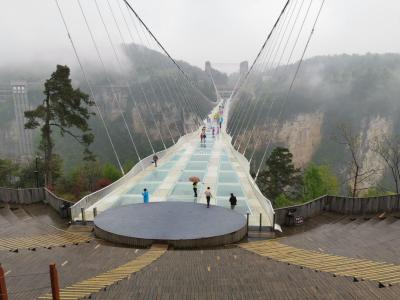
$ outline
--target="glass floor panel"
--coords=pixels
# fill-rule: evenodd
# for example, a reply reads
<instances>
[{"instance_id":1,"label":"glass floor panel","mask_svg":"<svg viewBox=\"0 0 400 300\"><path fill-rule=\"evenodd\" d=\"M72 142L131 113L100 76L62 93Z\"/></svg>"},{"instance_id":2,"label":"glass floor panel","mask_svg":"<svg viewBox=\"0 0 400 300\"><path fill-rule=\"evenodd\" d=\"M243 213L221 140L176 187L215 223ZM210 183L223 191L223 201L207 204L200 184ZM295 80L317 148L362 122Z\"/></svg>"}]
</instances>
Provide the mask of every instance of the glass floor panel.
<instances>
[{"instance_id":1,"label":"glass floor panel","mask_svg":"<svg viewBox=\"0 0 400 300\"><path fill-rule=\"evenodd\" d=\"M169 161L178 161L181 157L182 156L177 154L173 156Z\"/></svg>"},{"instance_id":2,"label":"glass floor panel","mask_svg":"<svg viewBox=\"0 0 400 300\"><path fill-rule=\"evenodd\" d=\"M245 200L241 200L239 199L237 200L237 204L234 209L236 211L243 214L250 213L251 213L251 211L247 204ZM228 208L230 208L230 205L229 198L224 199L220 198L217 198L217 205L220 206Z\"/></svg>"},{"instance_id":3,"label":"glass floor panel","mask_svg":"<svg viewBox=\"0 0 400 300\"><path fill-rule=\"evenodd\" d=\"M189 182L189 177L194 176L195 176L199 177L201 181L203 181L205 176L206 171L198 171L194 170L196 171L183 171L179 179L180 182Z\"/></svg>"},{"instance_id":4,"label":"glass floor panel","mask_svg":"<svg viewBox=\"0 0 400 300\"><path fill-rule=\"evenodd\" d=\"M149 192L151 198L151 194L155 192L155 191L161 183L162 182L142 182L138 183L125 194L132 194L141 195L142 192L145 187Z\"/></svg>"},{"instance_id":5,"label":"glass floor panel","mask_svg":"<svg viewBox=\"0 0 400 300\"><path fill-rule=\"evenodd\" d=\"M234 170L232 164L230 163L221 162L220 165L220 170L225 171L232 171Z\"/></svg>"},{"instance_id":6,"label":"glass floor panel","mask_svg":"<svg viewBox=\"0 0 400 300\"><path fill-rule=\"evenodd\" d=\"M192 198L194 194L192 184L192 183L187 182L189 183L177 183L171 192L170 197L177 196L192 196ZM202 187L200 186L198 186L198 193L199 197L201 195Z\"/></svg>"},{"instance_id":7,"label":"glass floor panel","mask_svg":"<svg viewBox=\"0 0 400 300\"><path fill-rule=\"evenodd\" d=\"M221 155L220 157L221 163L226 162L230 162L230 158L226 155Z\"/></svg>"},{"instance_id":8,"label":"glass floor panel","mask_svg":"<svg viewBox=\"0 0 400 300\"><path fill-rule=\"evenodd\" d=\"M203 148L201 149L194 150L196 151L192 154L197 155L210 155L212 151L212 149L208 149Z\"/></svg>"},{"instance_id":9,"label":"glass floor panel","mask_svg":"<svg viewBox=\"0 0 400 300\"><path fill-rule=\"evenodd\" d=\"M143 181L162 181L167 177L168 173L168 171L165 171L159 170L158 169L152 172L152 173L145 177Z\"/></svg>"},{"instance_id":10,"label":"glass floor panel","mask_svg":"<svg viewBox=\"0 0 400 300\"><path fill-rule=\"evenodd\" d=\"M210 151L213 147L214 146L213 143L208 143L204 144L200 144L196 149L196 150L203 149L210 149Z\"/></svg>"},{"instance_id":11,"label":"glass floor panel","mask_svg":"<svg viewBox=\"0 0 400 300\"><path fill-rule=\"evenodd\" d=\"M175 166L175 162L173 161L169 161L171 162L168 162L158 167L159 170L168 170L174 167Z\"/></svg>"},{"instance_id":12,"label":"glass floor panel","mask_svg":"<svg viewBox=\"0 0 400 300\"><path fill-rule=\"evenodd\" d=\"M189 196L184 196L180 195L178 196L170 196L165 200L167 201L171 201L186 202L197 203L197 200L193 195Z\"/></svg>"},{"instance_id":13,"label":"glass floor panel","mask_svg":"<svg viewBox=\"0 0 400 300\"><path fill-rule=\"evenodd\" d=\"M189 162L185 168L185 170L206 170L207 168L207 164L203 162Z\"/></svg>"},{"instance_id":14,"label":"glass floor panel","mask_svg":"<svg viewBox=\"0 0 400 300\"><path fill-rule=\"evenodd\" d=\"M218 182L223 183L238 183L239 181L239 179L235 172L231 171L227 172L219 172L218 178Z\"/></svg>"},{"instance_id":15,"label":"glass floor panel","mask_svg":"<svg viewBox=\"0 0 400 300\"><path fill-rule=\"evenodd\" d=\"M143 203L143 197L141 196L135 195L131 195L127 194L122 196L117 200L115 202L113 205L113 207L115 207L127 205L134 204Z\"/></svg>"},{"instance_id":16,"label":"glass floor panel","mask_svg":"<svg viewBox=\"0 0 400 300\"><path fill-rule=\"evenodd\" d=\"M190 161L209 161L210 157L210 155L195 155L197 154L193 155L192 156L190 159Z\"/></svg>"},{"instance_id":17,"label":"glass floor panel","mask_svg":"<svg viewBox=\"0 0 400 300\"><path fill-rule=\"evenodd\" d=\"M240 185L234 184L218 184L217 189L217 196L219 197L223 196L224 197L229 197L230 195L230 193L232 193L237 197L243 197L245 196L243 191Z\"/></svg>"}]
</instances>

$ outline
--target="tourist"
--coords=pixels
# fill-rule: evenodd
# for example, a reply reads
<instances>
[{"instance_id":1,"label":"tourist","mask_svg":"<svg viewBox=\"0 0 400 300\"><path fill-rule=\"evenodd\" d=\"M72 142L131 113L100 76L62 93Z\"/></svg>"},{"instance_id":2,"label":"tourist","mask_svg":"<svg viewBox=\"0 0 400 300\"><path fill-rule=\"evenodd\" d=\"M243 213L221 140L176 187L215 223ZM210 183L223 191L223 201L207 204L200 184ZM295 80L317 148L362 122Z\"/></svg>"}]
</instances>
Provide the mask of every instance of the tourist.
<instances>
[{"instance_id":1,"label":"tourist","mask_svg":"<svg viewBox=\"0 0 400 300\"><path fill-rule=\"evenodd\" d=\"M145 187L142 193L143 198L143 202L145 203L149 203L149 193Z\"/></svg>"},{"instance_id":2,"label":"tourist","mask_svg":"<svg viewBox=\"0 0 400 300\"><path fill-rule=\"evenodd\" d=\"M193 182L193 187L194 197L198 198L197 197L197 186L198 182L196 181Z\"/></svg>"},{"instance_id":3,"label":"tourist","mask_svg":"<svg viewBox=\"0 0 400 300\"><path fill-rule=\"evenodd\" d=\"M221 130L222 127L223 119L222 115L219 120L219 126Z\"/></svg>"},{"instance_id":4,"label":"tourist","mask_svg":"<svg viewBox=\"0 0 400 300\"><path fill-rule=\"evenodd\" d=\"M211 192L210 187L207 187L207 188L205 192L207 203L207 207L208 209L210 205L210 201L212 196Z\"/></svg>"},{"instance_id":5,"label":"tourist","mask_svg":"<svg viewBox=\"0 0 400 300\"><path fill-rule=\"evenodd\" d=\"M158 158L157 154L154 154L153 157L153 161L156 168L157 166L157 162L159 158Z\"/></svg>"},{"instance_id":6,"label":"tourist","mask_svg":"<svg viewBox=\"0 0 400 300\"><path fill-rule=\"evenodd\" d=\"M229 199L229 201L231 205L231 207L232 211L235 207L237 203L237 200L236 195L235 197L233 193L231 193L231 195Z\"/></svg>"},{"instance_id":7,"label":"tourist","mask_svg":"<svg viewBox=\"0 0 400 300\"><path fill-rule=\"evenodd\" d=\"M212 136L215 137L215 128L213 125L212 130Z\"/></svg>"}]
</instances>

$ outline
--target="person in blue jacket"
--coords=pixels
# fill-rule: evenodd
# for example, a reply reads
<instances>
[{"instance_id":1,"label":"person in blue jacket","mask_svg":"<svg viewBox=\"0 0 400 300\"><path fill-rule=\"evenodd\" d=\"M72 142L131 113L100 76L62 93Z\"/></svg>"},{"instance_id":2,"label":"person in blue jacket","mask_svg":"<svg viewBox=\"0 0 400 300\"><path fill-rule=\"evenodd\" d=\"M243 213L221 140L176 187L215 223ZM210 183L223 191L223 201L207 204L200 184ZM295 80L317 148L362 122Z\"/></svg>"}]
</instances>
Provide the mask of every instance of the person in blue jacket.
<instances>
[{"instance_id":1,"label":"person in blue jacket","mask_svg":"<svg viewBox=\"0 0 400 300\"><path fill-rule=\"evenodd\" d=\"M145 187L143 193L142 191L143 199L144 203L149 203L149 193Z\"/></svg>"}]
</instances>

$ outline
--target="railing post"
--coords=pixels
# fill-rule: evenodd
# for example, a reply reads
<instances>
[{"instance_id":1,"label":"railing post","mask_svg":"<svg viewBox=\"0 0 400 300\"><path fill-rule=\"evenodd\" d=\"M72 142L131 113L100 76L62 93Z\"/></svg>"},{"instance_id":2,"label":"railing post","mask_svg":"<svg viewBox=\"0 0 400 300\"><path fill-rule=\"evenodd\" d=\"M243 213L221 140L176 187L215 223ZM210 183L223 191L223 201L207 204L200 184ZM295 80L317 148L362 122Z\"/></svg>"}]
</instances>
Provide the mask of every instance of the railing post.
<instances>
[{"instance_id":1,"label":"railing post","mask_svg":"<svg viewBox=\"0 0 400 300\"><path fill-rule=\"evenodd\" d=\"M57 270L55 264L51 264L50 267L50 276L51 284L52 296L53 300L60 300L60 296L59 283Z\"/></svg>"},{"instance_id":2,"label":"railing post","mask_svg":"<svg viewBox=\"0 0 400 300\"><path fill-rule=\"evenodd\" d=\"M81 208L81 212L82 222L84 225L86 222L85 214L85 210L82 206Z\"/></svg>"},{"instance_id":3,"label":"railing post","mask_svg":"<svg viewBox=\"0 0 400 300\"><path fill-rule=\"evenodd\" d=\"M3 267L0 264L0 300L8 300L8 295L6 286L5 275Z\"/></svg>"},{"instance_id":4,"label":"railing post","mask_svg":"<svg viewBox=\"0 0 400 300\"><path fill-rule=\"evenodd\" d=\"M262 213L260 213L259 224L259 232L263 231L262 230Z\"/></svg>"},{"instance_id":5,"label":"railing post","mask_svg":"<svg viewBox=\"0 0 400 300\"><path fill-rule=\"evenodd\" d=\"M271 230L273 233L275 229L276 215L277 214L273 213L273 222Z\"/></svg>"},{"instance_id":6,"label":"railing post","mask_svg":"<svg viewBox=\"0 0 400 300\"><path fill-rule=\"evenodd\" d=\"M247 213L247 217L246 230L246 234L248 237L249 227L249 213Z\"/></svg>"},{"instance_id":7,"label":"railing post","mask_svg":"<svg viewBox=\"0 0 400 300\"><path fill-rule=\"evenodd\" d=\"M97 207L94 207L93 209L93 213L94 219L97 215Z\"/></svg>"}]
</instances>

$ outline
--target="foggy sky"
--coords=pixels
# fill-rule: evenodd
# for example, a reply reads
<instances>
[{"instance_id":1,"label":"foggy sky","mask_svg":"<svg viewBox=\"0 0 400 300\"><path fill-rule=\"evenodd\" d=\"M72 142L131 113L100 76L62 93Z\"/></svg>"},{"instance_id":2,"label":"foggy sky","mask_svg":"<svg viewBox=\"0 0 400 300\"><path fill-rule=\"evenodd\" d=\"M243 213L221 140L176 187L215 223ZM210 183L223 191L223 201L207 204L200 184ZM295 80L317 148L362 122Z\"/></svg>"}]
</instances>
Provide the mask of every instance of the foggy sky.
<instances>
[{"instance_id":1,"label":"foggy sky","mask_svg":"<svg viewBox=\"0 0 400 300\"><path fill-rule=\"evenodd\" d=\"M130 2L174 57L198 66L203 67L204 61L209 60L213 62L238 62L254 58L286 1L281 0L137 0ZM400 52L400 0L327 0L310 47L307 56L348 53L349 54ZM73 53L56 7L54 0L0 0L0 66L18 63L26 63L32 60L66 63L74 62ZM75 0L60 0L78 47L81 54L89 57L93 51ZM101 33L102 27L93 8L93 0L81 0L93 25L96 36L100 42L105 40L105 34ZM98 0L101 7L105 7L106 0ZM111 35L117 36L115 29Z\"/></svg>"}]
</instances>

